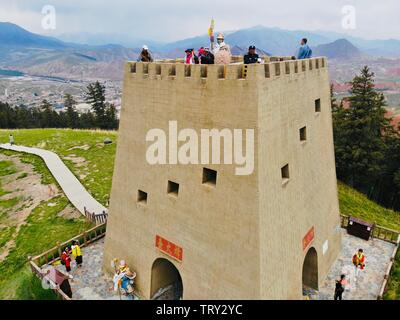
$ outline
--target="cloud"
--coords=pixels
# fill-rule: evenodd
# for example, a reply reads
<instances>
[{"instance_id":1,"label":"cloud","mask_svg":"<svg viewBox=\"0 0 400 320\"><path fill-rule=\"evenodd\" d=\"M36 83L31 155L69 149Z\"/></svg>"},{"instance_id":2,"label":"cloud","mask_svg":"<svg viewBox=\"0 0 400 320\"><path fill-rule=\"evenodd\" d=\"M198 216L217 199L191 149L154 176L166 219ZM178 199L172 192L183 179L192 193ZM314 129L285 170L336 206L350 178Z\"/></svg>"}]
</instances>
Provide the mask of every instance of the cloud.
<instances>
[{"instance_id":1,"label":"cloud","mask_svg":"<svg viewBox=\"0 0 400 320\"><path fill-rule=\"evenodd\" d=\"M137 37L168 41L180 39L206 33L211 16L215 18L217 30L235 30L256 25L274 26L287 29L308 30L326 30L350 34L367 38L400 38L400 20L398 16L400 5L399 0L333 0L329 1L313 0L292 1L260 0L245 1L241 0L204 0L200 1L162 0L138 1L110 0L12 0L0 0L0 20L14 22L32 31L44 34L48 33L41 28L41 8L45 5L54 5L57 11L57 30L51 31L53 35L78 32L117 34L132 34ZM342 26L342 9L344 5L353 5L356 11L356 30L345 30Z\"/></svg>"}]
</instances>

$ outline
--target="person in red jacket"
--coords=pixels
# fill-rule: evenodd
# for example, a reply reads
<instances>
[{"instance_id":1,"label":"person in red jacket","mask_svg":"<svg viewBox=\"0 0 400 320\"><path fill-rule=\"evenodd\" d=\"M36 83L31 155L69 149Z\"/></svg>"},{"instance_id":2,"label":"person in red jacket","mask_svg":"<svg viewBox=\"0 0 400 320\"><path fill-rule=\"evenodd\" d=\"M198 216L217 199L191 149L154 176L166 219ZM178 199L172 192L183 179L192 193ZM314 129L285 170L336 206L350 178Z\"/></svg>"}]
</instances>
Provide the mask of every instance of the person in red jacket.
<instances>
[{"instance_id":1,"label":"person in red jacket","mask_svg":"<svg viewBox=\"0 0 400 320\"><path fill-rule=\"evenodd\" d=\"M66 271L69 272L71 271L71 259L69 253L69 249L70 248L66 247L61 256L61 263L66 266Z\"/></svg>"},{"instance_id":2,"label":"person in red jacket","mask_svg":"<svg viewBox=\"0 0 400 320\"><path fill-rule=\"evenodd\" d=\"M355 267L355 276L357 277L359 273L359 270L364 270L365 266L365 256L363 252L363 249L359 249L357 253L355 254L354 255L352 259L353 264Z\"/></svg>"}]
</instances>

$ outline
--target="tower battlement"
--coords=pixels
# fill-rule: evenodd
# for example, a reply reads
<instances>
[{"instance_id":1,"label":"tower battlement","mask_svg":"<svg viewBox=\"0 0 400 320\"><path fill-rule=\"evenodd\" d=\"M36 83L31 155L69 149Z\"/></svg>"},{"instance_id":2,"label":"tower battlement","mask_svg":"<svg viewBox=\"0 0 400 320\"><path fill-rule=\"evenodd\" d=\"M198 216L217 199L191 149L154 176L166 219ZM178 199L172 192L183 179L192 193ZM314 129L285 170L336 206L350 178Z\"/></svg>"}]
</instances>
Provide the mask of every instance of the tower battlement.
<instances>
[{"instance_id":1,"label":"tower battlement","mask_svg":"<svg viewBox=\"0 0 400 320\"><path fill-rule=\"evenodd\" d=\"M300 75L306 73L318 72L318 70L327 68L326 57L311 58L313 59L301 60L272 61L264 64L257 64L247 65L241 64L215 65L186 65L178 61L168 61L150 63L138 62L127 62L125 72L130 73L132 77L143 79L156 80L167 80L182 79L191 80L195 79L242 80L252 80L275 79L279 77Z\"/></svg>"}]
</instances>

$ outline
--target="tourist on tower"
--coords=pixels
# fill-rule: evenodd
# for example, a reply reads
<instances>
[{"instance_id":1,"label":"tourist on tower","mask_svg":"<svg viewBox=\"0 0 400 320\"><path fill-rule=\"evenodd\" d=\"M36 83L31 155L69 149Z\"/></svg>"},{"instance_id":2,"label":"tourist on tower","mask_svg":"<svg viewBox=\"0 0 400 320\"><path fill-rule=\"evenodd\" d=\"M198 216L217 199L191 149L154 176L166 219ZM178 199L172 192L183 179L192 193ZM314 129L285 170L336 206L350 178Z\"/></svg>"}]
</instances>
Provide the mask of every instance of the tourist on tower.
<instances>
[{"instance_id":1,"label":"tourist on tower","mask_svg":"<svg viewBox=\"0 0 400 320\"><path fill-rule=\"evenodd\" d=\"M307 43L309 41L305 38L304 37L301 41L301 45L298 51L297 58L298 59L308 59L312 57L312 51L310 47L309 47Z\"/></svg>"}]
</instances>

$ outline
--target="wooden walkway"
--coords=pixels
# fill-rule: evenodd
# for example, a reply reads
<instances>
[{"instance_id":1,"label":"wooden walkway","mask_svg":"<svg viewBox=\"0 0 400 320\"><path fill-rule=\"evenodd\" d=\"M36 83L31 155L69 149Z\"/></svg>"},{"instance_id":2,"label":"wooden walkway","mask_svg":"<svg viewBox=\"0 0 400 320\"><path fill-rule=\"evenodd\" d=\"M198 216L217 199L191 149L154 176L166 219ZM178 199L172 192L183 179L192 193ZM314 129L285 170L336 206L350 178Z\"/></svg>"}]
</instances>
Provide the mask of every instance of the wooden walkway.
<instances>
[{"instance_id":1,"label":"wooden walkway","mask_svg":"<svg viewBox=\"0 0 400 320\"><path fill-rule=\"evenodd\" d=\"M53 152L47 150L16 145L4 144L0 144L0 148L13 151L33 154L41 157L69 200L82 214L86 216L85 207L87 212L88 211L96 215L100 215L108 211L107 209L91 196L81 183L63 162L58 155Z\"/></svg>"}]
</instances>

